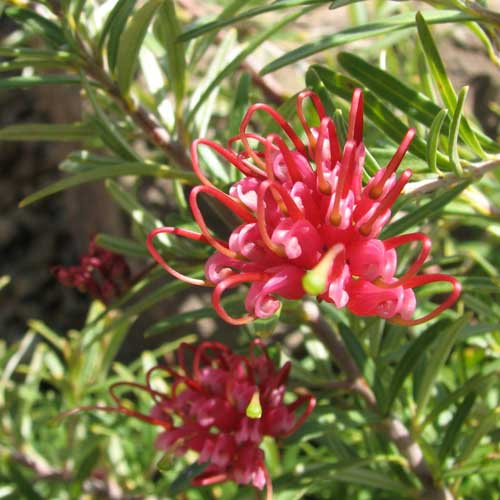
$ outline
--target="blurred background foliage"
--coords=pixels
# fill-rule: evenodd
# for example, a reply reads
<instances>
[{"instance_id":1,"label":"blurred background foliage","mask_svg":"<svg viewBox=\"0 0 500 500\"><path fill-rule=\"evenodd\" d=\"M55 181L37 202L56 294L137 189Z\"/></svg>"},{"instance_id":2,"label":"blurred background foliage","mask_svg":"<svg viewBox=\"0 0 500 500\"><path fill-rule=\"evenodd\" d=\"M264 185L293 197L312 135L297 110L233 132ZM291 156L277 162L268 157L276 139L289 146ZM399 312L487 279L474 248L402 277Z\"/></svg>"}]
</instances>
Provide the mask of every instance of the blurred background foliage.
<instances>
[{"instance_id":1,"label":"blurred background foliage","mask_svg":"<svg viewBox=\"0 0 500 500\"><path fill-rule=\"evenodd\" d=\"M44 299L51 261L31 260L39 240L19 234L2 218L2 225L18 235L3 239L0 295L11 305L20 273L44 277L29 299L40 306L21 314L25 332L12 332L6 320L0 350L0 498L177 498L182 499L255 498L255 491L230 484L190 489L194 457L173 461L154 450L155 429L137 420L97 411L64 418L61 414L78 406L109 404L108 386L118 380L143 381L145 372L164 356L170 361L178 343L216 336L239 348L255 335L268 337L277 357L293 360L293 384L310 388L318 396L318 406L301 431L282 443L264 443L277 499L320 498L379 499L419 498L419 483L408 464L378 428L386 415L397 415L422 448L435 477L456 499L499 499L498 373L500 369L499 240L500 236L499 55L498 3L450 1L426 2L284 0L274 1L73 0L0 2L4 27L0 83L2 108L14 110L16 100L40 91L49 104L31 122L20 112L8 118L0 133L2 163L8 173L12 143L65 143L57 154L58 172L50 155L44 168L36 149L24 161L34 166L23 189L9 183L7 190L22 194L23 217L39 217L35 203L51 211L43 231L64 263L72 263L95 231L99 245L128 257L136 276L132 288L109 306L72 296L79 306ZM345 129L347 105L354 87L365 88L367 172L372 174L389 159L410 125L418 132L404 163L415 173L383 238L421 226L433 241L432 258L425 265L458 276L464 288L458 305L432 324L405 329L375 319L361 319L323 304L322 315L338 330L368 383L375 389L380 411L372 412L355 394L330 387L339 377L338 367L301 317L296 304L285 304L279 322L260 322L236 329L222 324L210 306L209 297L165 276L149 259L144 243L147 232L162 225L193 226L185 195L197 181L190 167L189 145L196 137L210 137L223 144L236 132L248 104L262 100L274 105L295 125L294 94L306 86L316 90L341 131ZM199 274L207 255L199 246L165 236L160 239L162 253L184 272ZM206 149L200 150L205 170L217 187L225 187L239 175ZM418 292L424 313L443 289L427 287ZM51 225L69 205L68 228L56 240ZM144 395L126 393L122 397L147 414L150 403ZM208 208L219 233L228 232L215 207ZM47 196L64 197L68 205L44 205ZM264 116L255 129L269 131L273 125ZM227 299L228 308L243 296L237 292ZM98 191L78 191L85 184L100 186ZM406 249L400 260L412 259L412 249ZM13 265L28 258L31 267Z\"/></svg>"}]
</instances>

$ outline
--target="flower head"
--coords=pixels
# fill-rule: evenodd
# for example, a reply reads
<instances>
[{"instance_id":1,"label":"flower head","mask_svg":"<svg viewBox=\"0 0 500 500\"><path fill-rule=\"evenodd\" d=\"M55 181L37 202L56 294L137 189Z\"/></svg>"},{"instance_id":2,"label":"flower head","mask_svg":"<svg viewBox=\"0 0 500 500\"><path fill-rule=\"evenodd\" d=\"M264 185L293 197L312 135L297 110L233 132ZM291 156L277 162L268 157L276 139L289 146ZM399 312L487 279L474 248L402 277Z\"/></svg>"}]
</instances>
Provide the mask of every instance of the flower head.
<instances>
[{"instance_id":1,"label":"flower head","mask_svg":"<svg viewBox=\"0 0 500 500\"><path fill-rule=\"evenodd\" d=\"M263 489L267 484L268 498L272 498L270 479L260 445L265 435L280 438L287 437L300 427L315 406L315 399L308 394L301 395L292 403L284 404L285 387L291 367L289 362L278 370L274 365L261 341L257 339L250 344L249 356L236 354L223 344L212 342L203 342L197 346L182 344L178 352L179 370L164 366L156 366L149 370L145 385L126 382L114 384L110 391L117 407L96 407L108 411L117 411L160 427L160 432L156 441L156 447L172 455L182 456L189 450L198 453L198 462L206 465L204 471L193 480L193 485L207 485L229 480ZM114 391L123 386L147 391L152 397L154 405L148 416L126 407ZM170 390L166 393L153 389L153 376L160 371L171 377Z\"/></svg>"},{"instance_id":2,"label":"flower head","mask_svg":"<svg viewBox=\"0 0 500 500\"><path fill-rule=\"evenodd\" d=\"M366 183L362 181L365 152L363 141L363 97L360 89L355 89L352 99L346 142L341 148L333 120L327 116L319 97L311 91L304 91L297 97L297 113L307 139L306 144L279 113L263 103L251 106L242 121L239 134L231 139L227 149L208 139L198 139L191 145L193 168L202 183L191 190L190 203L194 218L200 228L200 233L173 227L158 228L149 234L147 245L153 257L173 276L193 284L214 287L213 303L220 316L231 324L239 324L273 315L280 308L280 299L300 299L307 293L361 316L378 316L403 325L415 325L431 319L453 304L460 294L460 285L454 277L443 274L418 274L430 251L431 241L424 233L406 234L383 240L378 237L391 217L392 206L411 177L413 171L406 169L398 176L396 172L415 134L414 128L409 130L391 160ZM215 251L205 264L205 280L194 279L175 271L163 258L153 245L153 240L159 233L169 233L210 244ZM234 228L227 242L217 238L209 231L198 205L199 194L212 197L221 202L241 219L241 224ZM244 176L230 187L228 194L218 190L202 172L198 152L200 146L208 147L238 169ZM432 311L417 319L413 319L416 303L414 289L437 280L451 283L452 290L447 299ZM226 290L244 283L250 283L245 305L248 314L240 318L231 317L221 305L221 296ZM248 132L248 125L258 110L268 114L281 128L283 133L264 136ZM420 249L417 257L404 274L396 276L398 246L419 243ZM319 126L311 127L304 116L303 101L311 99L319 118ZM237 143L242 144L242 153L235 148Z\"/></svg>"},{"instance_id":3,"label":"flower head","mask_svg":"<svg viewBox=\"0 0 500 500\"><path fill-rule=\"evenodd\" d=\"M101 300L104 304L108 304L126 291L130 285L130 269L124 257L102 248L96 245L95 239L91 239L87 253L81 257L79 265L67 267L59 266L54 266L51 270L52 273L61 284L68 287L74 287L83 292L87 293L96 299Z\"/></svg>"}]
</instances>

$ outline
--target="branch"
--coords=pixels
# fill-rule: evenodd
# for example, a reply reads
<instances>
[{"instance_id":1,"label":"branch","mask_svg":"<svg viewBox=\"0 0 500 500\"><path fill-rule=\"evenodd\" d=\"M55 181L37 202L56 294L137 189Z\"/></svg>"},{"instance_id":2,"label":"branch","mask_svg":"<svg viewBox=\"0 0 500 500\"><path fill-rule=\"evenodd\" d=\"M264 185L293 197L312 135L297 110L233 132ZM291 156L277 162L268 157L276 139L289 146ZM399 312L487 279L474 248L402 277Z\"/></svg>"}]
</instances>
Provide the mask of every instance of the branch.
<instances>
[{"instance_id":1,"label":"branch","mask_svg":"<svg viewBox=\"0 0 500 500\"><path fill-rule=\"evenodd\" d=\"M375 394L369 386L340 336L335 333L327 322L322 317L318 305L312 302L305 302L304 309L306 319L319 339L325 344L339 368L343 371L347 378L347 382L352 383L352 390L362 397L372 411L384 419L380 427L396 446L401 454L405 457L412 472L418 477L423 487L421 498L427 500L453 500L453 496L447 488L438 484L429 465L426 461L422 450L418 443L414 441L407 427L399 420L391 416L385 416L377 401Z\"/></svg>"},{"instance_id":2,"label":"branch","mask_svg":"<svg viewBox=\"0 0 500 500\"><path fill-rule=\"evenodd\" d=\"M421 181L409 183L403 191L403 194L421 194L434 191L443 187L449 187L458 182L470 179L479 179L488 172L491 171L500 166L500 157L498 156L494 158L480 163L470 165L470 166L465 169L464 175L459 177L454 174L447 174L441 177L425 179Z\"/></svg>"}]
</instances>

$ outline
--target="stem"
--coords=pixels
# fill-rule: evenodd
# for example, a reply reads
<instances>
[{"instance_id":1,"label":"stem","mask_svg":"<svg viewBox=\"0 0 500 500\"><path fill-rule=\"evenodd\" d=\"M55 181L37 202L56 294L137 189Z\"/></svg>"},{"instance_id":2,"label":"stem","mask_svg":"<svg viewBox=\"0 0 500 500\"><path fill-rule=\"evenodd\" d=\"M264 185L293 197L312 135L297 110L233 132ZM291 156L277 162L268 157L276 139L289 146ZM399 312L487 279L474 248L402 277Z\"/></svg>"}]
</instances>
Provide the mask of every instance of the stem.
<instances>
[{"instance_id":1,"label":"stem","mask_svg":"<svg viewBox=\"0 0 500 500\"><path fill-rule=\"evenodd\" d=\"M412 472L416 475L423 487L420 496L421 500L453 500L453 494L443 485L439 484L425 458L421 447L412 437L407 427L399 420L392 416L386 416L378 402L374 393L366 381L342 339L335 333L327 322L322 318L318 305L312 302L305 302L304 307L305 317L317 336L324 344L330 352L337 365L347 378L347 382L352 384L352 390L362 397L369 408L383 419L380 428L395 445L401 454L405 457Z\"/></svg>"},{"instance_id":2,"label":"stem","mask_svg":"<svg viewBox=\"0 0 500 500\"><path fill-rule=\"evenodd\" d=\"M101 84L103 88L119 105L122 109L141 129L151 142L158 146L165 154L168 160L184 169L191 170L191 162L183 146L179 143L171 139L167 131L157 120L154 115L141 106L122 95L118 87L109 77L104 70L88 57L86 59L86 72Z\"/></svg>"},{"instance_id":3,"label":"stem","mask_svg":"<svg viewBox=\"0 0 500 500\"><path fill-rule=\"evenodd\" d=\"M471 165L464 169L464 175L458 177L454 174L450 174L437 178L424 180L407 184L403 191L404 195L413 194L421 194L434 191L443 187L449 187L457 182L466 180L468 178L475 179L479 179L488 172L491 171L500 166L500 156L493 157L493 159Z\"/></svg>"}]
</instances>

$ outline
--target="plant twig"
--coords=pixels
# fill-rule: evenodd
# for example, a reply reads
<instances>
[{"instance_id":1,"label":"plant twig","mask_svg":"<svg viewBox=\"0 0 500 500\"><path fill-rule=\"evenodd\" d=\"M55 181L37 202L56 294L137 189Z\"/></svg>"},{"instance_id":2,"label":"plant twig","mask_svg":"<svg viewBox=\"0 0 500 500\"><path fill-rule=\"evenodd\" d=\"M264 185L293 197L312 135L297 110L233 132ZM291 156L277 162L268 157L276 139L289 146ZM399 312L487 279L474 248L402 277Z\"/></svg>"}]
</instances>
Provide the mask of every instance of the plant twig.
<instances>
[{"instance_id":1,"label":"plant twig","mask_svg":"<svg viewBox=\"0 0 500 500\"><path fill-rule=\"evenodd\" d=\"M436 190L443 187L449 187L456 183L469 179L478 179L488 172L500 167L500 155L492 159L466 167L464 175L459 177L454 174L447 174L441 177L425 179L421 181L409 183L403 191L403 194L422 194L435 191Z\"/></svg>"},{"instance_id":2,"label":"plant twig","mask_svg":"<svg viewBox=\"0 0 500 500\"><path fill-rule=\"evenodd\" d=\"M423 487L421 495L422 500L453 500L453 494L444 486L439 484L434 476L431 468L425 459L421 447L412 437L407 427L399 420L392 416L385 416L378 402L374 393L366 381L342 339L335 333L327 322L322 318L318 305L312 302L305 302L304 309L306 318L315 333L328 349L339 368L347 376L347 382L352 383L352 390L361 396L371 410L384 419L380 427L394 444L407 461L412 472L417 476Z\"/></svg>"}]
</instances>

